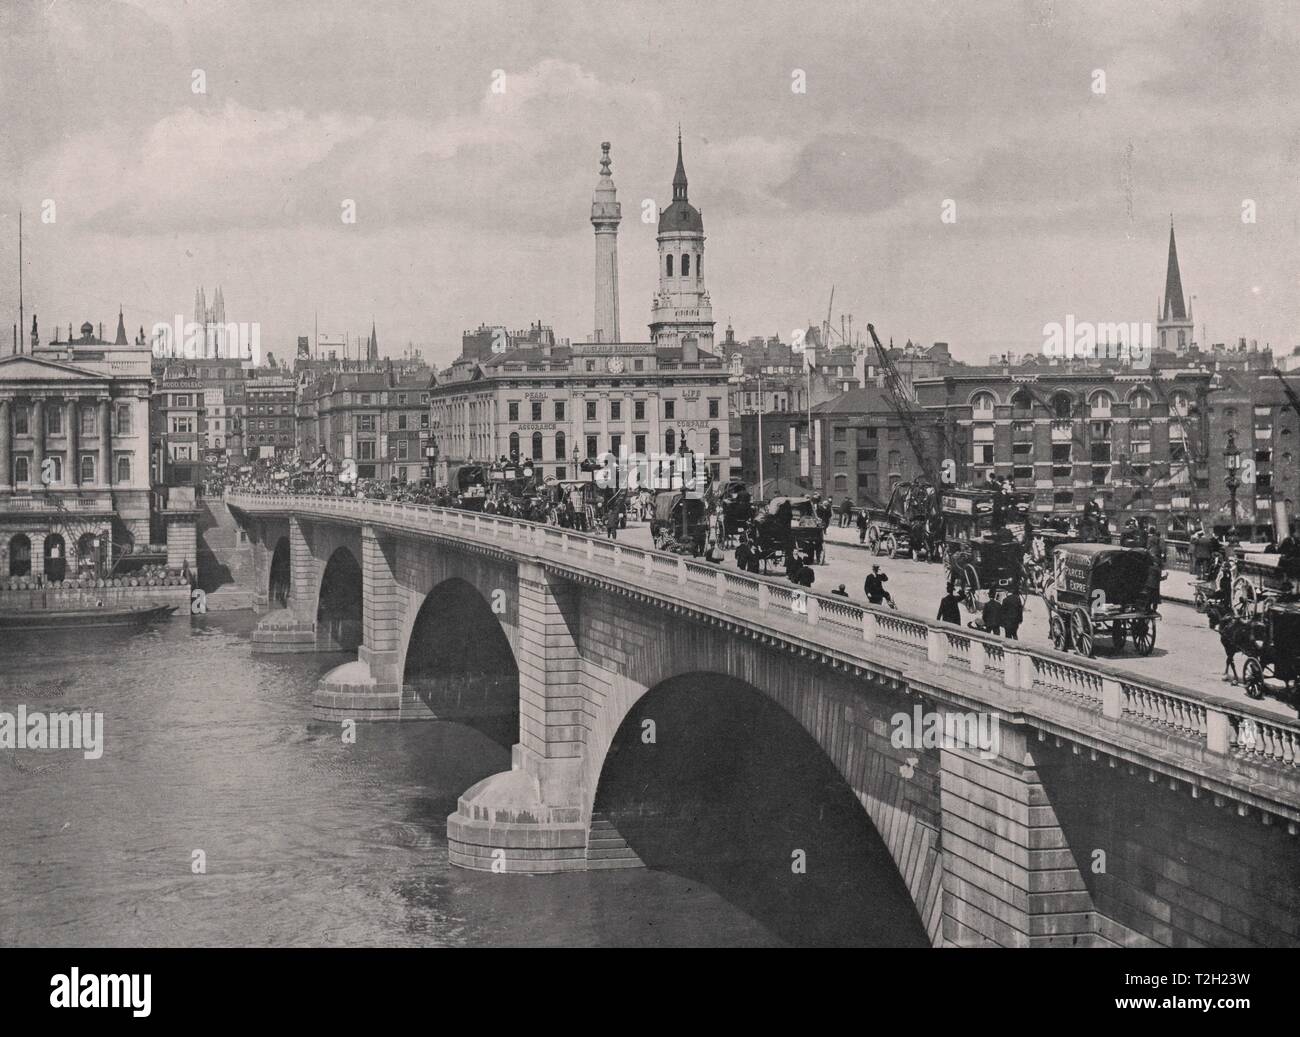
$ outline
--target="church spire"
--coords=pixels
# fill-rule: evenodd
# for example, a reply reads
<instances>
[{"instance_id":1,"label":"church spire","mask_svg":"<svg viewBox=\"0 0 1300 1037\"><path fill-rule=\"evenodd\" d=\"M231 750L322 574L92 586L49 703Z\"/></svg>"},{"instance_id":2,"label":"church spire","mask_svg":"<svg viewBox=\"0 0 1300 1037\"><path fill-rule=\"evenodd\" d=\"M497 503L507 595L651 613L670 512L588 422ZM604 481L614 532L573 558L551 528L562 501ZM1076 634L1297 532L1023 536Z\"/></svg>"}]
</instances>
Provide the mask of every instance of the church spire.
<instances>
[{"instance_id":1,"label":"church spire","mask_svg":"<svg viewBox=\"0 0 1300 1037\"><path fill-rule=\"evenodd\" d=\"M1177 255L1172 215L1171 216L1167 271L1163 315L1165 320L1187 320L1185 307L1180 272Z\"/></svg>"},{"instance_id":2,"label":"church spire","mask_svg":"<svg viewBox=\"0 0 1300 1037\"><path fill-rule=\"evenodd\" d=\"M119 307L119 317L114 345L128 345L124 323L123 313L121 305Z\"/></svg>"},{"instance_id":3,"label":"church spire","mask_svg":"<svg viewBox=\"0 0 1300 1037\"><path fill-rule=\"evenodd\" d=\"M673 200L687 200L687 177L685 171L682 150L682 142L680 124L678 130L678 150L676 171L673 180Z\"/></svg>"}]
</instances>

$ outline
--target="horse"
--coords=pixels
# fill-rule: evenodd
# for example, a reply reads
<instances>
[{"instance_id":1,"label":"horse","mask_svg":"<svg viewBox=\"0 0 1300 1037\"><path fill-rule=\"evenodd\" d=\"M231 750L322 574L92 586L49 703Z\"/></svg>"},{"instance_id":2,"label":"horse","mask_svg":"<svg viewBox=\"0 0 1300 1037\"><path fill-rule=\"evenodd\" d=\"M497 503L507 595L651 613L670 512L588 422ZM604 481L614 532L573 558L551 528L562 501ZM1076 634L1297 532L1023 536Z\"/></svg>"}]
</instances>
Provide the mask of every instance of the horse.
<instances>
[{"instance_id":1,"label":"horse","mask_svg":"<svg viewBox=\"0 0 1300 1037\"><path fill-rule=\"evenodd\" d=\"M1239 653L1249 656L1257 653L1262 624L1258 621L1242 619L1216 602L1210 605L1207 610L1210 628L1217 630L1225 655L1225 667L1222 679L1229 680L1234 687L1240 682L1235 663L1235 655Z\"/></svg>"}]
</instances>

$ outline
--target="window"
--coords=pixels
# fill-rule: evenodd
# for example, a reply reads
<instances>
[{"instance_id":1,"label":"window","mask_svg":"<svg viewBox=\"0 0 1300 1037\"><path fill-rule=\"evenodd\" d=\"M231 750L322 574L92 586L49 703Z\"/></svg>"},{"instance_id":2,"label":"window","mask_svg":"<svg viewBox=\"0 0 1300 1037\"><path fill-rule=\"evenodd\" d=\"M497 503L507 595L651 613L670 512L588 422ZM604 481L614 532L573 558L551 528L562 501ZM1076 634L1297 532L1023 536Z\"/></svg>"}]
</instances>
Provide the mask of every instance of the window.
<instances>
[{"instance_id":1,"label":"window","mask_svg":"<svg viewBox=\"0 0 1300 1037\"><path fill-rule=\"evenodd\" d=\"M406 414L399 414L397 428L400 431L407 430L408 427Z\"/></svg>"},{"instance_id":2,"label":"window","mask_svg":"<svg viewBox=\"0 0 1300 1037\"><path fill-rule=\"evenodd\" d=\"M511 422L518 422L519 418L519 405L518 401L510 401L508 404L508 420Z\"/></svg>"},{"instance_id":3,"label":"window","mask_svg":"<svg viewBox=\"0 0 1300 1037\"><path fill-rule=\"evenodd\" d=\"M978 465L990 465L994 464L994 443L975 443L973 462Z\"/></svg>"},{"instance_id":4,"label":"window","mask_svg":"<svg viewBox=\"0 0 1300 1037\"><path fill-rule=\"evenodd\" d=\"M30 462L28 458L24 456L19 456L14 458L14 477L15 483L28 483L30 480Z\"/></svg>"},{"instance_id":5,"label":"window","mask_svg":"<svg viewBox=\"0 0 1300 1037\"><path fill-rule=\"evenodd\" d=\"M596 420L597 416L596 411L597 405L595 401L586 401L586 420L591 421Z\"/></svg>"},{"instance_id":6,"label":"window","mask_svg":"<svg viewBox=\"0 0 1300 1037\"><path fill-rule=\"evenodd\" d=\"M557 422L566 420L565 413L566 408L565 401L555 401L554 406L554 411L555 419Z\"/></svg>"},{"instance_id":7,"label":"window","mask_svg":"<svg viewBox=\"0 0 1300 1037\"><path fill-rule=\"evenodd\" d=\"M561 461L565 460L566 440L565 432L556 432L555 443L555 459Z\"/></svg>"},{"instance_id":8,"label":"window","mask_svg":"<svg viewBox=\"0 0 1300 1037\"><path fill-rule=\"evenodd\" d=\"M375 415L359 415L357 428L358 432L375 432Z\"/></svg>"},{"instance_id":9,"label":"window","mask_svg":"<svg viewBox=\"0 0 1300 1037\"><path fill-rule=\"evenodd\" d=\"M644 359L638 358L634 359L633 366L634 371L639 372L644 370Z\"/></svg>"},{"instance_id":10,"label":"window","mask_svg":"<svg viewBox=\"0 0 1300 1037\"><path fill-rule=\"evenodd\" d=\"M669 428L664 432L664 449L665 453L670 455L675 452L675 434L673 429Z\"/></svg>"},{"instance_id":11,"label":"window","mask_svg":"<svg viewBox=\"0 0 1300 1037\"><path fill-rule=\"evenodd\" d=\"M637 454L642 455L646 453L646 434L637 434L634 438L634 449Z\"/></svg>"},{"instance_id":12,"label":"window","mask_svg":"<svg viewBox=\"0 0 1300 1037\"><path fill-rule=\"evenodd\" d=\"M675 400L664 400L664 418L667 420L675 420Z\"/></svg>"},{"instance_id":13,"label":"window","mask_svg":"<svg viewBox=\"0 0 1300 1037\"><path fill-rule=\"evenodd\" d=\"M1089 401L1091 418L1106 419L1110 417L1112 400L1111 396L1106 392L1098 391L1091 396Z\"/></svg>"},{"instance_id":14,"label":"window","mask_svg":"<svg viewBox=\"0 0 1300 1037\"><path fill-rule=\"evenodd\" d=\"M62 408L58 406L51 406L46 409L47 427L48 433L57 435L62 433Z\"/></svg>"},{"instance_id":15,"label":"window","mask_svg":"<svg viewBox=\"0 0 1300 1037\"><path fill-rule=\"evenodd\" d=\"M117 407L116 414L116 434L120 436L123 435L128 435L132 433L132 419L131 410L129 405L124 404Z\"/></svg>"},{"instance_id":16,"label":"window","mask_svg":"<svg viewBox=\"0 0 1300 1037\"><path fill-rule=\"evenodd\" d=\"M512 461L519 461L519 454L520 438L518 432L512 432L509 436L509 456Z\"/></svg>"},{"instance_id":17,"label":"window","mask_svg":"<svg viewBox=\"0 0 1300 1037\"><path fill-rule=\"evenodd\" d=\"M362 393L359 397L359 401L361 405L371 405L371 393Z\"/></svg>"},{"instance_id":18,"label":"window","mask_svg":"<svg viewBox=\"0 0 1300 1037\"><path fill-rule=\"evenodd\" d=\"M715 398L711 398L708 402L708 418L715 419L719 417L719 400Z\"/></svg>"},{"instance_id":19,"label":"window","mask_svg":"<svg viewBox=\"0 0 1300 1037\"><path fill-rule=\"evenodd\" d=\"M398 396L398 402L397 400L399 406L405 406L407 403L407 393L399 393Z\"/></svg>"},{"instance_id":20,"label":"window","mask_svg":"<svg viewBox=\"0 0 1300 1037\"><path fill-rule=\"evenodd\" d=\"M567 477L567 468L564 466L557 466L555 476L557 480L564 481Z\"/></svg>"},{"instance_id":21,"label":"window","mask_svg":"<svg viewBox=\"0 0 1300 1037\"><path fill-rule=\"evenodd\" d=\"M1068 393L1060 392L1053 396L1052 401L1052 409L1054 418L1058 420L1066 420L1072 417L1073 402Z\"/></svg>"},{"instance_id":22,"label":"window","mask_svg":"<svg viewBox=\"0 0 1300 1037\"><path fill-rule=\"evenodd\" d=\"M681 276L685 277L690 275L690 254L683 254L681 258Z\"/></svg>"},{"instance_id":23,"label":"window","mask_svg":"<svg viewBox=\"0 0 1300 1037\"><path fill-rule=\"evenodd\" d=\"M429 415L427 411L420 414L420 429L429 429Z\"/></svg>"},{"instance_id":24,"label":"window","mask_svg":"<svg viewBox=\"0 0 1300 1037\"><path fill-rule=\"evenodd\" d=\"M404 439L399 439L397 442L397 460L406 460L408 457L408 441Z\"/></svg>"},{"instance_id":25,"label":"window","mask_svg":"<svg viewBox=\"0 0 1300 1037\"><path fill-rule=\"evenodd\" d=\"M848 487L848 482L847 475L843 474L837 474L834 478L834 485L837 493L843 493L847 491Z\"/></svg>"},{"instance_id":26,"label":"window","mask_svg":"<svg viewBox=\"0 0 1300 1037\"><path fill-rule=\"evenodd\" d=\"M95 413L93 407L89 406L84 406L80 408L80 430L83 435L95 435L96 427Z\"/></svg>"},{"instance_id":27,"label":"window","mask_svg":"<svg viewBox=\"0 0 1300 1037\"><path fill-rule=\"evenodd\" d=\"M1137 391L1130 398L1130 407L1132 412L1142 412L1149 411L1151 403L1151 399L1145 392Z\"/></svg>"},{"instance_id":28,"label":"window","mask_svg":"<svg viewBox=\"0 0 1300 1037\"><path fill-rule=\"evenodd\" d=\"M1111 464L1111 445L1109 441L1104 441L1100 442L1091 442L1090 449L1091 462L1094 464Z\"/></svg>"},{"instance_id":29,"label":"window","mask_svg":"<svg viewBox=\"0 0 1300 1037\"><path fill-rule=\"evenodd\" d=\"M972 404L976 419L991 420L994 414L995 398L990 392L979 392L973 399Z\"/></svg>"},{"instance_id":30,"label":"window","mask_svg":"<svg viewBox=\"0 0 1300 1037\"><path fill-rule=\"evenodd\" d=\"M178 408L188 408L190 405L190 396L186 394L174 396L175 401L174 406Z\"/></svg>"},{"instance_id":31,"label":"window","mask_svg":"<svg viewBox=\"0 0 1300 1037\"><path fill-rule=\"evenodd\" d=\"M1033 403L1032 396L1023 389L1016 392L1011 399L1013 418L1025 418L1032 417Z\"/></svg>"},{"instance_id":32,"label":"window","mask_svg":"<svg viewBox=\"0 0 1300 1037\"><path fill-rule=\"evenodd\" d=\"M594 372L596 368L596 364L594 360L588 359L585 363L585 370L588 372Z\"/></svg>"},{"instance_id":33,"label":"window","mask_svg":"<svg viewBox=\"0 0 1300 1037\"><path fill-rule=\"evenodd\" d=\"M530 409L531 417L531 421L538 422L542 420L542 401L532 401Z\"/></svg>"},{"instance_id":34,"label":"window","mask_svg":"<svg viewBox=\"0 0 1300 1037\"><path fill-rule=\"evenodd\" d=\"M668 254L666 257L666 276L671 277L673 276L674 266L674 258L672 254Z\"/></svg>"},{"instance_id":35,"label":"window","mask_svg":"<svg viewBox=\"0 0 1300 1037\"><path fill-rule=\"evenodd\" d=\"M16 404L13 408L15 429L15 434L21 435L25 435L29 434L29 409L27 405L21 404Z\"/></svg>"},{"instance_id":36,"label":"window","mask_svg":"<svg viewBox=\"0 0 1300 1037\"><path fill-rule=\"evenodd\" d=\"M717 455L720 453L720 431L714 427L709 434L709 455ZM846 459L842 462L837 460L837 463L847 463Z\"/></svg>"},{"instance_id":37,"label":"window","mask_svg":"<svg viewBox=\"0 0 1300 1037\"><path fill-rule=\"evenodd\" d=\"M598 437L594 435L590 435L586 437L586 456L593 459L597 456L598 450Z\"/></svg>"},{"instance_id":38,"label":"window","mask_svg":"<svg viewBox=\"0 0 1300 1037\"><path fill-rule=\"evenodd\" d=\"M372 440L364 440L358 442L358 459L365 461L374 461L376 456L376 443Z\"/></svg>"},{"instance_id":39,"label":"window","mask_svg":"<svg viewBox=\"0 0 1300 1037\"><path fill-rule=\"evenodd\" d=\"M634 401L634 420L645 420L645 402L642 400Z\"/></svg>"},{"instance_id":40,"label":"window","mask_svg":"<svg viewBox=\"0 0 1300 1037\"><path fill-rule=\"evenodd\" d=\"M611 435L610 440L610 452L616 456L619 456L622 444L620 435Z\"/></svg>"},{"instance_id":41,"label":"window","mask_svg":"<svg viewBox=\"0 0 1300 1037\"><path fill-rule=\"evenodd\" d=\"M834 454L834 465L838 467L843 467L847 466L848 460L848 456L847 451L841 450L837 450Z\"/></svg>"},{"instance_id":42,"label":"window","mask_svg":"<svg viewBox=\"0 0 1300 1037\"><path fill-rule=\"evenodd\" d=\"M131 480L131 459L127 456L121 456L117 458L116 469L117 469L115 481L119 484L128 484Z\"/></svg>"},{"instance_id":43,"label":"window","mask_svg":"<svg viewBox=\"0 0 1300 1037\"><path fill-rule=\"evenodd\" d=\"M1053 503L1057 505L1073 505L1073 492L1067 489L1055 491L1053 495Z\"/></svg>"}]
</instances>

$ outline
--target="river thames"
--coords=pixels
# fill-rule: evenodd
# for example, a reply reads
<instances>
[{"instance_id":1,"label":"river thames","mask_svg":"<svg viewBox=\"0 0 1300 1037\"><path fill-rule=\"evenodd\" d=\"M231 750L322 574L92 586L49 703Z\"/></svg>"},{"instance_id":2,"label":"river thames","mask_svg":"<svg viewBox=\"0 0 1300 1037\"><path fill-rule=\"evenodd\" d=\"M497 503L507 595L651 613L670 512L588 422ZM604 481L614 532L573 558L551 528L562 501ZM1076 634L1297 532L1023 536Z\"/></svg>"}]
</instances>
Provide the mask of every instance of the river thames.
<instances>
[{"instance_id":1,"label":"river thames","mask_svg":"<svg viewBox=\"0 0 1300 1037\"><path fill-rule=\"evenodd\" d=\"M253 656L248 637L255 619L250 613L218 613L180 618L131 636L91 632L11 636L0 642L0 710L102 712L105 750L98 760L74 750L0 749L0 945L320 946L541 945L590 946L846 944L916 944L919 930L874 832L846 789L835 789L757 827L752 803L724 807L741 825L733 832L715 819L695 818L714 838L697 846L744 845L741 861L703 849L680 866L541 877L468 872L447 864L446 819L460 794L486 775L509 768L511 734L444 722L358 725L356 744L345 744L338 726L310 721L310 698L316 679L346 655ZM791 876L789 844L834 847L811 856L807 875ZM774 788L791 788L801 775L764 768ZM818 789L835 783L812 773ZM751 776L740 784L763 795ZM206 871L192 870L200 850Z\"/></svg>"}]
</instances>

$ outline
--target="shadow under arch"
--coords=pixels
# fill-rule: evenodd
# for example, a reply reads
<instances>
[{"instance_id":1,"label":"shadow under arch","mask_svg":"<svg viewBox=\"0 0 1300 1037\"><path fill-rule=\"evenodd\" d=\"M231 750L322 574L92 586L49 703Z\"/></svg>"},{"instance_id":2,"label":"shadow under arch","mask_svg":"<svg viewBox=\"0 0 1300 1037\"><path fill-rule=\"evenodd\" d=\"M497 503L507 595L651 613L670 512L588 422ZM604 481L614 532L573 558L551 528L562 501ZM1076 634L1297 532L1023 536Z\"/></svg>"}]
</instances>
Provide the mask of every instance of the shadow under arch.
<instances>
[{"instance_id":1,"label":"shadow under arch","mask_svg":"<svg viewBox=\"0 0 1300 1037\"><path fill-rule=\"evenodd\" d=\"M920 914L880 834L829 756L792 716L749 683L723 674L699 672L668 678L641 697L623 719L604 762L595 794L593 817L609 821L646 866L701 881L789 944L824 946L930 946ZM796 871L796 851L802 851L804 871Z\"/></svg>"},{"instance_id":2,"label":"shadow under arch","mask_svg":"<svg viewBox=\"0 0 1300 1037\"><path fill-rule=\"evenodd\" d=\"M291 587L291 561L289 540L287 536L281 536L275 545L270 566L268 586L268 601L271 608L288 608Z\"/></svg>"},{"instance_id":3,"label":"shadow under arch","mask_svg":"<svg viewBox=\"0 0 1300 1037\"><path fill-rule=\"evenodd\" d=\"M316 611L318 647L342 651L355 651L362 642L363 590L363 579L360 565L351 550L340 546L330 556L323 572Z\"/></svg>"},{"instance_id":4,"label":"shadow under arch","mask_svg":"<svg viewBox=\"0 0 1300 1037\"><path fill-rule=\"evenodd\" d=\"M497 615L475 585L455 576L429 590L412 625L403 674L404 691L415 693L436 718L464 722L509 747L518 741L519 672L513 649Z\"/></svg>"}]
</instances>

